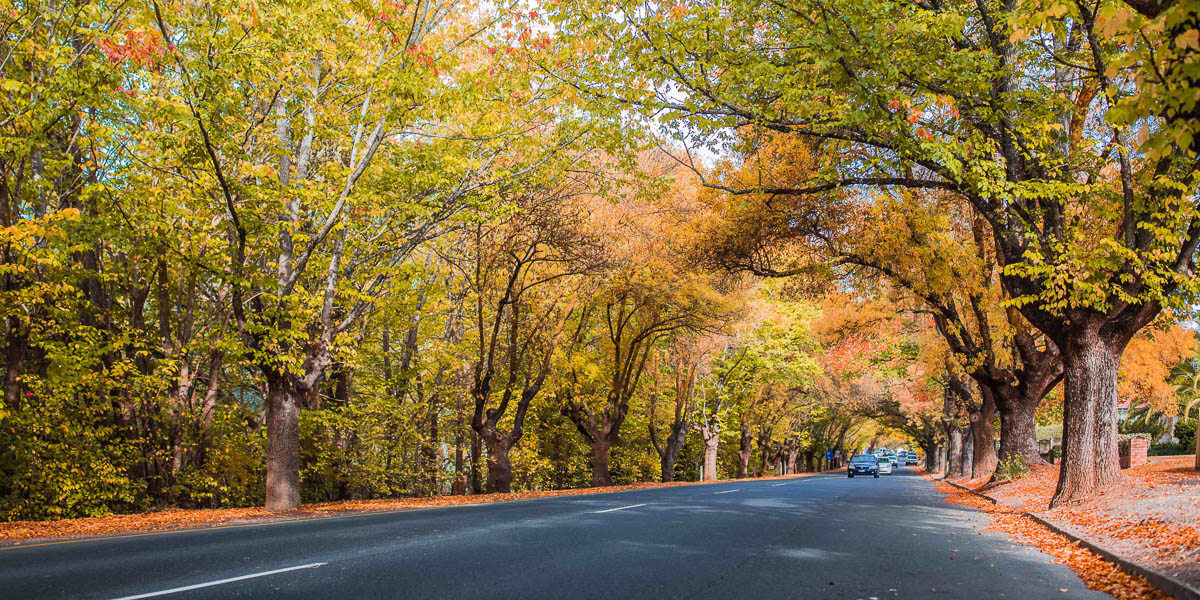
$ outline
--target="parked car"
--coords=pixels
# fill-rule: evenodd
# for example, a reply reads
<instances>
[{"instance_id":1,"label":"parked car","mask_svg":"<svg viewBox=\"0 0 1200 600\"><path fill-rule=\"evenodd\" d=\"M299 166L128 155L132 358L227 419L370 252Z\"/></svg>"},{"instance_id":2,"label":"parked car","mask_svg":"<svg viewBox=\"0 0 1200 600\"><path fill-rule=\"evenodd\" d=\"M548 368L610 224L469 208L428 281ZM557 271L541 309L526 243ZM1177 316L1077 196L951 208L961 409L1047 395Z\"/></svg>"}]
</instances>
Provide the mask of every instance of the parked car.
<instances>
[{"instance_id":1,"label":"parked car","mask_svg":"<svg viewBox=\"0 0 1200 600\"><path fill-rule=\"evenodd\" d=\"M880 462L876 456L867 454L857 454L852 457L848 464L848 478L853 478L855 474L871 475L876 478L879 478Z\"/></svg>"}]
</instances>

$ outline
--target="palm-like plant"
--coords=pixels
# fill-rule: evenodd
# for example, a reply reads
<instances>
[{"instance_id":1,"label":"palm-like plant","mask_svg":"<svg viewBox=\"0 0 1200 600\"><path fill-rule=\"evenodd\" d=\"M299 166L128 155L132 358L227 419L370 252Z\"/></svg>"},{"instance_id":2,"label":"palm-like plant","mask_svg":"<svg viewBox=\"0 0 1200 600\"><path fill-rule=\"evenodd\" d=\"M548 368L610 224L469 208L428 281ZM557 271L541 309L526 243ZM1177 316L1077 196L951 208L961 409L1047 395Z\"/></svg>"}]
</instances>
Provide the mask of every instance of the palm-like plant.
<instances>
[{"instance_id":1,"label":"palm-like plant","mask_svg":"<svg viewBox=\"0 0 1200 600\"><path fill-rule=\"evenodd\" d=\"M1173 381L1181 408L1181 414L1184 422L1189 420L1194 409L1200 409L1200 351L1197 351L1190 359L1183 361L1175 367ZM1196 444L1196 451L1195 466L1196 470L1200 470L1200 439ZM1200 419L1200 410L1197 410L1197 419Z\"/></svg>"},{"instance_id":2,"label":"palm-like plant","mask_svg":"<svg viewBox=\"0 0 1200 600\"><path fill-rule=\"evenodd\" d=\"M1177 397L1181 407L1181 417L1185 422L1190 419L1193 410L1200 407L1200 356L1194 356L1190 359L1182 362L1176 367L1176 373L1173 380ZM1196 417L1200 418L1200 411Z\"/></svg>"}]
</instances>

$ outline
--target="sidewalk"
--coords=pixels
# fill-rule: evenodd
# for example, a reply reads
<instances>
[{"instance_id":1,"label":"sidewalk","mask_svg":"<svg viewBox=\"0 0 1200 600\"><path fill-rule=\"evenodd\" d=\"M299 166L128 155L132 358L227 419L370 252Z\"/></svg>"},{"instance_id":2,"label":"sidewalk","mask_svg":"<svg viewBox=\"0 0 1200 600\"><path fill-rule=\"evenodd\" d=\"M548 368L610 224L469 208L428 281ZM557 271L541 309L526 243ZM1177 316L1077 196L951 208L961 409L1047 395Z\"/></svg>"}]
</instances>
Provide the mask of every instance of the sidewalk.
<instances>
[{"instance_id":1,"label":"sidewalk","mask_svg":"<svg viewBox=\"0 0 1200 600\"><path fill-rule=\"evenodd\" d=\"M1131 571L1144 573L1159 586L1173 593L1176 598L1200 598L1200 527L1200 474L1193 470L1194 457L1154 457L1149 464L1122 472L1122 481L1103 494L1076 505L1049 510L1049 502L1054 492L1058 474L1057 466L1038 466L1031 475L1015 482L987 485L983 481L949 480L953 484L969 488L1004 506L1030 513L1034 518L1112 557Z\"/></svg>"}]
</instances>

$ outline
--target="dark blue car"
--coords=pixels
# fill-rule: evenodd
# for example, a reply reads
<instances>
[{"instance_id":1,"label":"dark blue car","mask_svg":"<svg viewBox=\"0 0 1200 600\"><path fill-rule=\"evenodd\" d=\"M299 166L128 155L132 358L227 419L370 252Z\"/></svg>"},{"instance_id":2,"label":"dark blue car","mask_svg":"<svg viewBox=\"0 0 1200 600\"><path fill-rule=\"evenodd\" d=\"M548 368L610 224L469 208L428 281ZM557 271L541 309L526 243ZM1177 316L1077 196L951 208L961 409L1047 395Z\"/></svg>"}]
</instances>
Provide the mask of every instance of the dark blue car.
<instances>
[{"instance_id":1,"label":"dark blue car","mask_svg":"<svg viewBox=\"0 0 1200 600\"><path fill-rule=\"evenodd\" d=\"M872 455L864 454L857 454L852 457L848 464L848 477L853 478L855 474L870 475L878 479L879 475L879 463L878 458Z\"/></svg>"}]
</instances>

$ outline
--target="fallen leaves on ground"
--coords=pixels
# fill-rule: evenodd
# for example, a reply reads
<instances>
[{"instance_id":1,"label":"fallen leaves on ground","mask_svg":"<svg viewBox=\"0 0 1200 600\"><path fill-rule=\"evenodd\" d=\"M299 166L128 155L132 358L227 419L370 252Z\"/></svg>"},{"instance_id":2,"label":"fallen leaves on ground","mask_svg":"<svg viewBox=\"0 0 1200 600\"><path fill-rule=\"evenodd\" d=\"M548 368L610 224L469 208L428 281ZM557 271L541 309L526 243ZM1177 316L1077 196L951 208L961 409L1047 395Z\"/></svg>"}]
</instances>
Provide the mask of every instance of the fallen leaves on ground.
<instances>
[{"instance_id":1,"label":"fallen leaves on ground","mask_svg":"<svg viewBox=\"0 0 1200 600\"><path fill-rule=\"evenodd\" d=\"M1170 600L1168 596L1156 588L1143 577L1125 571L1115 564L1033 520L1017 507L1000 504L994 504L979 496L936 480L935 487L946 496L946 502L983 511L991 517L989 529L1001 532L1022 543L1036 547L1076 572L1089 589L1101 591L1121 600Z\"/></svg>"},{"instance_id":2,"label":"fallen leaves on ground","mask_svg":"<svg viewBox=\"0 0 1200 600\"><path fill-rule=\"evenodd\" d=\"M1086 500L1049 510L1049 502L1055 491L1059 466L1045 465L1035 466L1029 476L1001 487L980 487L975 489L1003 504L1016 507L1071 530L1131 560L1195 585L1200 584L1200 529L1195 525L1200 519L1200 473L1194 469L1194 458L1190 456L1152 457L1147 464L1122 471L1118 483Z\"/></svg>"}]
</instances>

